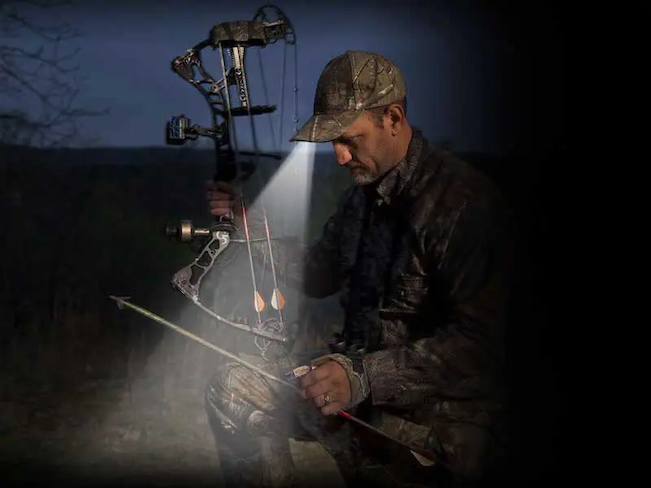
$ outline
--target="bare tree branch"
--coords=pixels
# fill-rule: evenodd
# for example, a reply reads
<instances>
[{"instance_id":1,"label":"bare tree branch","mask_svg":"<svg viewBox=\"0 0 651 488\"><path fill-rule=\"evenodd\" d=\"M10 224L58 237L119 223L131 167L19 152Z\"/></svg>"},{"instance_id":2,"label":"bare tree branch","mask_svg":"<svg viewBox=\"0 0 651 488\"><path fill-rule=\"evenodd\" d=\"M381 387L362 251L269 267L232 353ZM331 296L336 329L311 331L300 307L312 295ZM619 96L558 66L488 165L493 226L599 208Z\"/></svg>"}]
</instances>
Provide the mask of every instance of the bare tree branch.
<instances>
[{"instance_id":1,"label":"bare tree branch","mask_svg":"<svg viewBox=\"0 0 651 488\"><path fill-rule=\"evenodd\" d=\"M79 66L73 63L80 49L67 48L67 43L80 39L80 33L67 23L57 19L57 9L73 6L74 2L63 0L0 0L0 143L39 146L58 146L68 144L78 136L81 120L85 117L104 115L106 111L83 110L75 105L80 91L79 82L84 80L79 73Z\"/></svg>"}]
</instances>

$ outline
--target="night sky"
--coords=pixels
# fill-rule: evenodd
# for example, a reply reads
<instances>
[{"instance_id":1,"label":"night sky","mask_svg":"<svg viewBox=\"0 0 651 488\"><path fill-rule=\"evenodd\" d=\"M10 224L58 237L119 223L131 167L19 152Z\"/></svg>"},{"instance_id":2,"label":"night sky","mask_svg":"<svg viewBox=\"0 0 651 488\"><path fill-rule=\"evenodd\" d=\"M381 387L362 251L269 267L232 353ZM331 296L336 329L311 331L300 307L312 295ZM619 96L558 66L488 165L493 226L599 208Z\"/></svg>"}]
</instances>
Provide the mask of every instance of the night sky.
<instances>
[{"instance_id":1,"label":"night sky","mask_svg":"<svg viewBox=\"0 0 651 488\"><path fill-rule=\"evenodd\" d=\"M556 13L503 2L432 0L428 2L407 0L390 2L384 0L351 2L278 0L277 5L284 10L296 29L298 55L299 123L304 123L311 114L314 90L321 70L331 58L350 49L377 51L399 64L407 79L409 119L435 141L452 140L454 150L505 153L526 145L533 148L557 137L562 130L563 109L560 31L552 21ZM86 120L83 135L94 140L94 145L123 146L159 146L164 144L163 127L169 115L184 113L203 126L209 119L207 107L201 95L170 70L170 60L207 37L213 24L231 20L249 20L263 3L258 0L218 1L122 0L110 2L87 1L74 8L56 10L83 33L82 41L73 43L82 49L77 58L85 79L79 105L86 108L109 108L109 115ZM271 103L280 104L281 62L285 47L279 43L261 50ZM283 140L291 136L293 104L293 48L289 46ZM263 103L257 52L253 48L247 56L253 103ZM267 120L257 126L262 149L274 149ZM210 72L219 78L218 54L205 49L204 59ZM240 146L250 146L251 139L241 130ZM279 116L274 115L274 127L279 128ZM329 150L328 144L318 148Z\"/></svg>"}]
</instances>

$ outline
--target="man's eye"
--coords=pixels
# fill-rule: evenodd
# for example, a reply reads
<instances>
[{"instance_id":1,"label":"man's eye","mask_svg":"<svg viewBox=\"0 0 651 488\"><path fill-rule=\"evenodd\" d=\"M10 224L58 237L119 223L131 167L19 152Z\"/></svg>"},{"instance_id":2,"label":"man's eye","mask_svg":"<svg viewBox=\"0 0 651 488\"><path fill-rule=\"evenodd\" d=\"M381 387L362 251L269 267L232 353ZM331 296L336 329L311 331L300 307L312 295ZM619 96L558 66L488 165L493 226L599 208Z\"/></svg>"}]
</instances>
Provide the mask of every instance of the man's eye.
<instances>
[{"instance_id":1,"label":"man's eye","mask_svg":"<svg viewBox=\"0 0 651 488\"><path fill-rule=\"evenodd\" d=\"M354 147L358 146L357 145L357 139L361 136L357 135L356 136L344 137L339 138L339 142L344 145Z\"/></svg>"},{"instance_id":2,"label":"man's eye","mask_svg":"<svg viewBox=\"0 0 651 488\"><path fill-rule=\"evenodd\" d=\"M349 145L356 145L358 140L359 136L352 136L346 140L346 143Z\"/></svg>"}]
</instances>

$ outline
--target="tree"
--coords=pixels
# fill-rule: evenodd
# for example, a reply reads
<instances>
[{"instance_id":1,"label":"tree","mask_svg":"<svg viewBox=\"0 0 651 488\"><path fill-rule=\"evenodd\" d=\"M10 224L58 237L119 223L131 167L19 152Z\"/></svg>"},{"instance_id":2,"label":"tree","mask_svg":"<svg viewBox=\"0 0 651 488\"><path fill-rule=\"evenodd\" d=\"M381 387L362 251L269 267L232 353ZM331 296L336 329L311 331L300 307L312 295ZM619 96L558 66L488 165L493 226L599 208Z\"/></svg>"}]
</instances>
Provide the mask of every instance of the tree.
<instances>
[{"instance_id":1,"label":"tree","mask_svg":"<svg viewBox=\"0 0 651 488\"><path fill-rule=\"evenodd\" d=\"M66 22L57 19L73 2L62 0L0 0L0 143L46 147L66 145L78 135L81 118L103 114L107 112L80 109L76 104L79 91L79 67L73 63L79 49L68 48L71 42L79 38L81 34Z\"/></svg>"}]
</instances>

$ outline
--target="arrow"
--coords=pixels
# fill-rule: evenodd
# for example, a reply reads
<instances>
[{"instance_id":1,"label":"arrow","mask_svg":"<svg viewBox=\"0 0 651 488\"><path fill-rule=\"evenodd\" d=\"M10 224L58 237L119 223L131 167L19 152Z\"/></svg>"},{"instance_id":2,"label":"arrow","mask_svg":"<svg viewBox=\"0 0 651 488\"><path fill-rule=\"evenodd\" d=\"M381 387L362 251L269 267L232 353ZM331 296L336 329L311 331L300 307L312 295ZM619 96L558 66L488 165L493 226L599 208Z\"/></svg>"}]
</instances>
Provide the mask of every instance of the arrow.
<instances>
[{"instance_id":1,"label":"arrow","mask_svg":"<svg viewBox=\"0 0 651 488\"><path fill-rule=\"evenodd\" d=\"M134 304L129 301L129 297L120 297L109 295L112 300L116 301L120 309L127 307L197 342L210 349L271 380L288 387L295 391L300 391L294 384L273 375L229 352L211 343L175 324L159 316L148 310ZM352 421L365 428L391 441L408 449L422 465L429 466L435 463L445 465L436 453L430 450L410 445L390 435L341 409L337 414L348 420ZM300 368L302 373L298 377L308 373L314 366L310 367L296 368L295 371Z\"/></svg>"},{"instance_id":2,"label":"arrow","mask_svg":"<svg viewBox=\"0 0 651 488\"><path fill-rule=\"evenodd\" d=\"M402 441L367 423L343 410L337 411L337 413L348 420L352 421L389 440L410 450L410 451L423 466L430 466L436 463L443 464L437 455L432 451L426 449L413 446Z\"/></svg>"},{"instance_id":3,"label":"arrow","mask_svg":"<svg viewBox=\"0 0 651 488\"><path fill-rule=\"evenodd\" d=\"M267 372L231 353L209 342L177 325L172 323L148 310L134 304L124 298L111 295L109 297L117 302L120 309L127 307L189 338L218 353L223 355L249 369L267 378L296 390L294 385Z\"/></svg>"}]
</instances>

